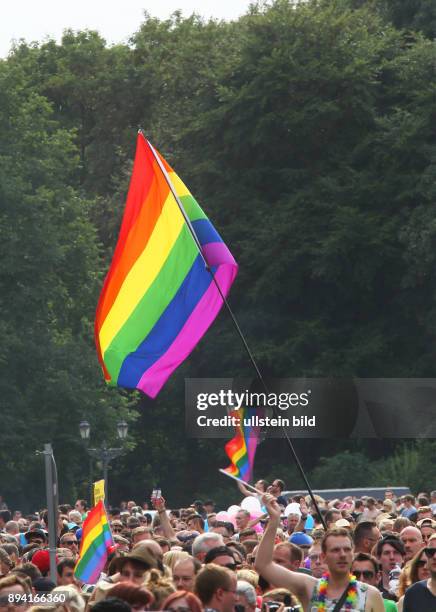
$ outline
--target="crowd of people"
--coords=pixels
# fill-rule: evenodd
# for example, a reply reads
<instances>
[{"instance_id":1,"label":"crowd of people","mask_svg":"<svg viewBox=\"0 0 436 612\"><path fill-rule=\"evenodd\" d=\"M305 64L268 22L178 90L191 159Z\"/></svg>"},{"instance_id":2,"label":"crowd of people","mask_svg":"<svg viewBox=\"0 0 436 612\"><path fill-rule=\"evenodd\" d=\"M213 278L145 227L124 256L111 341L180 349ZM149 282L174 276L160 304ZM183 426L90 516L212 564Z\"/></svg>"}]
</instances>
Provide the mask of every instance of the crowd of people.
<instances>
[{"instance_id":1,"label":"crowd of people","mask_svg":"<svg viewBox=\"0 0 436 612\"><path fill-rule=\"evenodd\" d=\"M162 496L153 497L152 508L130 501L108 509L108 518L114 541L106 564L96 585L79 582L74 572L88 508L85 500L77 500L74 506L59 505L56 557L56 580L51 576L46 511L23 517L20 511L9 511L4 503L0 513L0 612L55 610L59 612L169 610L173 612L314 612L356 610L363 612L436 612L436 491L403 496L397 499L392 490L386 490L383 499L349 497L327 501L316 495L316 506L308 495L288 499L283 495L284 483L278 479L270 485L262 480L256 483L257 494L240 485L240 505L219 512L212 500L196 501L187 508L168 509ZM250 498L255 498L262 512L250 512Z\"/></svg>"}]
</instances>

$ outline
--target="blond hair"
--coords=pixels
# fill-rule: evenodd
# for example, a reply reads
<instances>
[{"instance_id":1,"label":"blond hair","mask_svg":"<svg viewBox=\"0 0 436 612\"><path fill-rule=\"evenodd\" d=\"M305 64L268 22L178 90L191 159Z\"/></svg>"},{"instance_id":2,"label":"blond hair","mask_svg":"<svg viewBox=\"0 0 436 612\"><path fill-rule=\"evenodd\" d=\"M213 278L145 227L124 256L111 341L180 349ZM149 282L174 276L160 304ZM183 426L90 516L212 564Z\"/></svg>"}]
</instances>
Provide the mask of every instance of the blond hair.
<instances>
[{"instance_id":1,"label":"blond hair","mask_svg":"<svg viewBox=\"0 0 436 612\"><path fill-rule=\"evenodd\" d=\"M180 561L184 561L190 558L190 555L186 551L180 550L170 550L163 554L163 563L167 566L173 571L176 564Z\"/></svg>"},{"instance_id":2,"label":"blond hair","mask_svg":"<svg viewBox=\"0 0 436 612\"><path fill-rule=\"evenodd\" d=\"M169 578L162 576L161 572L155 569L151 569L148 574L145 584L145 586L153 595L155 599L154 604L155 609L160 609L161 605L166 598L176 590L172 582Z\"/></svg>"},{"instance_id":3,"label":"blond hair","mask_svg":"<svg viewBox=\"0 0 436 612\"><path fill-rule=\"evenodd\" d=\"M237 571L237 577L238 581L241 580L248 582L250 584L256 589L258 585L259 579L259 577L257 573L250 569L244 568Z\"/></svg>"}]
</instances>

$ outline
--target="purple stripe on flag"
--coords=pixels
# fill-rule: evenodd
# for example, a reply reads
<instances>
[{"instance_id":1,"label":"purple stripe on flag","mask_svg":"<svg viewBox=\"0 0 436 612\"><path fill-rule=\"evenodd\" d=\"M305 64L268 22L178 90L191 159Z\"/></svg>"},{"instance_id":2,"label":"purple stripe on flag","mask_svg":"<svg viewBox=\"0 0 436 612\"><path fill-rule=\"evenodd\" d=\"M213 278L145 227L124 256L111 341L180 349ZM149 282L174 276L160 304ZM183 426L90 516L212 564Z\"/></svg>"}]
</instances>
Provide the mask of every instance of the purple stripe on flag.
<instances>
[{"instance_id":1,"label":"purple stripe on flag","mask_svg":"<svg viewBox=\"0 0 436 612\"><path fill-rule=\"evenodd\" d=\"M205 333L217 315L222 305L222 299L213 281L199 301L176 338L164 355L144 372L136 387L152 398L156 396L171 374L190 353ZM237 273L237 266L222 265L215 274L215 278L224 296L226 296Z\"/></svg>"},{"instance_id":2,"label":"purple stripe on flag","mask_svg":"<svg viewBox=\"0 0 436 612\"><path fill-rule=\"evenodd\" d=\"M204 256L206 260L210 266L221 265L229 263L229 264L236 265L235 261L227 246L222 242L215 242L202 245L202 251Z\"/></svg>"}]
</instances>

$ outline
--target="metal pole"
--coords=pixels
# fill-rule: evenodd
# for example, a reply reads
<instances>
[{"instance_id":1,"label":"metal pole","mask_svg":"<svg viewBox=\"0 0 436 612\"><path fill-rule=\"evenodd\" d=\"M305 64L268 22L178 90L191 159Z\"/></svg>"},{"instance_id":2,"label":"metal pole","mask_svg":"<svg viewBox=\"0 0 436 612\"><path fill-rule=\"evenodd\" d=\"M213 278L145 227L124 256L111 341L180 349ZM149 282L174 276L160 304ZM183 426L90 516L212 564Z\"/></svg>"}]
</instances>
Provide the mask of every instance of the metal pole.
<instances>
[{"instance_id":1,"label":"metal pole","mask_svg":"<svg viewBox=\"0 0 436 612\"><path fill-rule=\"evenodd\" d=\"M229 314L257 375L263 386L268 393L266 385L261 373L234 314L204 255L201 244L189 218L169 176L156 151L149 141L145 137L144 133L140 128L139 132L143 137L148 145L161 171L176 202L188 228L197 247L199 253L203 260L206 269L209 273L213 282L217 289Z\"/></svg>"},{"instance_id":2,"label":"metal pole","mask_svg":"<svg viewBox=\"0 0 436 612\"><path fill-rule=\"evenodd\" d=\"M205 264L206 269L210 274L236 329L258 378L267 394L269 393L267 385L261 373L253 354L250 349L243 333L234 314L215 277L203 253L201 245L189 218L166 170L153 146L146 138L142 129L138 130L148 145L173 195L201 256ZM297 468L305 484L310 497L322 524L326 530L326 525L317 503L313 492L293 444L286 430L285 426L282 426L283 435L287 443ZM277 408L273 405L272 410L274 416L278 417L278 413Z\"/></svg>"},{"instance_id":3,"label":"metal pole","mask_svg":"<svg viewBox=\"0 0 436 612\"><path fill-rule=\"evenodd\" d=\"M51 580L56 584L57 582L56 555L57 525L57 477L56 472L53 468L55 467L52 447L50 443L46 443L44 447L45 477L46 481L46 490L48 517L49 547L50 573Z\"/></svg>"},{"instance_id":4,"label":"metal pole","mask_svg":"<svg viewBox=\"0 0 436 612\"><path fill-rule=\"evenodd\" d=\"M108 472L109 456L107 447L106 442L103 442L102 451L103 475L105 491L105 504L107 508L109 508L108 487Z\"/></svg>"},{"instance_id":5,"label":"metal pole","mask_svg":"<svg viewBox=\"0 0 436 612\"><path fill-rule=\"evenodd\" d=\"M93 496L93 458L91 454L89 454L89 499L90 507L93 507L94 503Z\"/></svg>"}]
</instances>

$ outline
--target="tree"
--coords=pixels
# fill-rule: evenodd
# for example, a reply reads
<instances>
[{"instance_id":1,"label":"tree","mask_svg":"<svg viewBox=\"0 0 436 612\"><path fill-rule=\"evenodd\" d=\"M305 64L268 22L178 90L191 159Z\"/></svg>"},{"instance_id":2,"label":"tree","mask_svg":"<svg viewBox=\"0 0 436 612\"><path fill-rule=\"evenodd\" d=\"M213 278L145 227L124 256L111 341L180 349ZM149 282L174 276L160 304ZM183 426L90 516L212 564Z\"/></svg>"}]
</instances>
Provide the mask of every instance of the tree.
<instances>
[{"instance_id":1,"label":"tree","mask_svg":"<svg viewBox=\"0 0 436 612\"><path fill-rule=\"evenodd\" d=\"M102 434L116 419L118 409L129 418L126 400L105 390L100 379L92 345L91 323L97 290L99 253L95 229L89 221L90 202L80 197L69 184L77 166L78 156L73 133L60 127L54 119L49 103L30 86L19 67L4 63L0 67L1 94L0 127L2 146L0 161L0 225L2 229L0 283L2 345L0 350L2 419L0 450L4 494L14 497L16 503L41 503L44 489L41 485L42 466L34 461L34 454L46 441L53 441L56 455L61 466L61 493L71 495L75 481L84 474L78 432L78 421L86 414L98 426Z\"/></svg>"}]
</instances>

